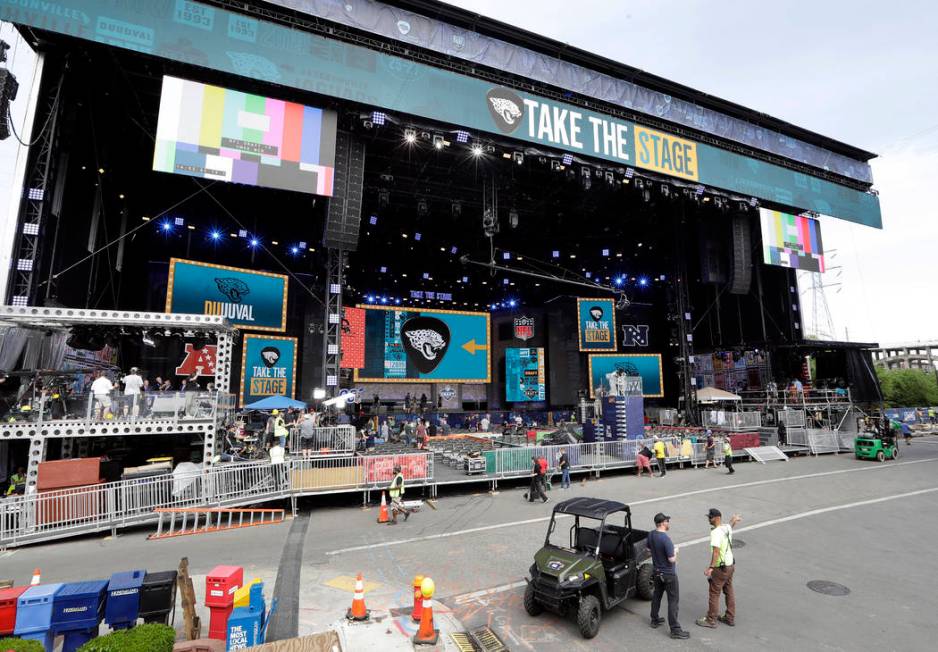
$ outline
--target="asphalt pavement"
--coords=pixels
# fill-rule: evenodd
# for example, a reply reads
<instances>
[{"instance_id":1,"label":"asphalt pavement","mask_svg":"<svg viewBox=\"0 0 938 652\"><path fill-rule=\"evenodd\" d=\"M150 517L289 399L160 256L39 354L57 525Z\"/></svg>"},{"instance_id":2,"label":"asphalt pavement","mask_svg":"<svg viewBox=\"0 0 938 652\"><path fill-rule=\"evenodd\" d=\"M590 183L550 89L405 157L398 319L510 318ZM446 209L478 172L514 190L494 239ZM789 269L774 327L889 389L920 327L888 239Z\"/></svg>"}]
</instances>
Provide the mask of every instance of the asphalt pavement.
<instances>
[{"instance_id":1,"label":"asphalt pavement","mask_svg":"<svg viewBox=\"0 0 938 652\"><path fill-rule=\"evenodd\" d=\"M660 645L678 649L933 650L934 577L938 577L938 560L931 552L938 533L938 439L928 436L902 448L898 462L857 461L847 454L797 458L787 462L737 464L735 476L713 469L672 470L662 479L614 473L550 492L552 502L575 496L604 497L631 504L635 527L651 529L653 515L660 510L672 516L671 538L680 546L678 565L681 588L681 624L692 634L688 641L669 640L666 628L648 628L649 603L633 599L605 614L599 637L589 642L580 639L574 622L548 614L531 619L522 608L523 579L545 535L552 504L525 503L522 486L503 488L495 495L483 491L442 494L435 511L427 507L394 527L376 524L378 507L318 506L311 511L304 535L299 537L292 523L160 541L146 541L147 528L112 537L92 537L0 552L0 576L26 580L35 566L42 569L44 582L102 578L117 570L175 568L181 556L188 556L200 601L206 572L217 563L244 565L246 578L261 577L272 594L280 571L279 591L287 591L285 632L311 633L327 628L347 610L356 573L364 573L369 610L409 610L413 575L429 575L435 580L440 608L467 628L489 625L512 650L621 650ZM707 508L744 516L737 529L737 626L708 630L693 624L706 611ZM847 587L849 594L835 597L810 590L807 584L818 579Z\"/></svg>"}]
</instances>

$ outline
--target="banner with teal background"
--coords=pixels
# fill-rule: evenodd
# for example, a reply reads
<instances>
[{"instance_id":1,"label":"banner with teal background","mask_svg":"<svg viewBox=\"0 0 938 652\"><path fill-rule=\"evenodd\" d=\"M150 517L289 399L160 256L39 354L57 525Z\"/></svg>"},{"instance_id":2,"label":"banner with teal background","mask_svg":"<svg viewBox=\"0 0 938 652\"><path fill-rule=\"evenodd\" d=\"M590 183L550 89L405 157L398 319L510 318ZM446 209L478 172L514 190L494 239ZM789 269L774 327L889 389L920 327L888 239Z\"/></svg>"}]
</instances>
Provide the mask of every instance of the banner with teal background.
<instances>
[{"instance_id":1,"label":"banner with teal background","mask_svg":"<svg viewBox=\"0 0 938 652\"><path fill-rule=\"evenodd\" d=\"M412 382L417 379L435 382L485 383L490 381L490 317L488 313L361 306L365 309L365 351L363 368L355 370L355 382Z\"/></svg>"},{"instance_id":2,"label":"banner with teal background","mask_svg":"<svg viewBox=\"0 0 938 652\"><path fill-rule=\"evenodd\" d=\"M519 140L666 174L693 183L698 183L881 229L881 213L877 196L707 144L680 138L605 114L502 87L480 79L327 38L279 24L186 0L71 0L67 3L21 0L0 0L0 19L264 81L440 121L473 130L508 135Z\"/></svg>"},{"instance_id":3,"label":"banner with teal background","mask_svg":"<svg viewBox=\"0 0 938 652\"><path fill-rule=\"evenodd\" d=\"M247 334L243 338L241 377L242 386L241 397L241 406L272 396L283 396L295 399L295 386L297 347L297 338Z\"/></svg>"},{"instance_id":4,"label":"banner with teal background","mask_svg":"<svg viewBox=\"0 0 938 652\"><path fill-rule=\"evenodd\" d=\"M546 400L546 386L545 357L543 348L506 348L505 353L505 390L507 402L533 402Z\"/></svg>"},{"instance_id":5,"label":"banner with teal background","mask_svg":"<svg viewBox=\"0 0 938 652\"><path fill-rule=\"evenodd\" d=\"M604 298L597 299L583 298L577 298L579 350L584 352L593 351L615 351L617 347L617 336L615 318L615 300Z\"/></svg>"},{"instance_id":6,"label":"banner with teal background","mask_svg":"<svg viewBox=\"0 0 938 652\"><path fill-rule=\"evenodd\" d=\"M662 368L662 359L660 354L594 354L589 356L590 395L595 398L595 390L601 387L608 389L607 375L621 369L628 375L641 377L643 396L647 398L660 398L664 396L664 390Z\"/></svg>"},{"instance_id":7,"label":"banner with teal background","mask_svg":"<svg viewBox=\"0 0 938 652\"><path fill-rule=\"evenodd\" d=\"M170 261L165 312L214 315L227 317L234 326L252 330L281 332L285 330L288 293L288 276L173 258Z\"/></svg>"}]
</instances>

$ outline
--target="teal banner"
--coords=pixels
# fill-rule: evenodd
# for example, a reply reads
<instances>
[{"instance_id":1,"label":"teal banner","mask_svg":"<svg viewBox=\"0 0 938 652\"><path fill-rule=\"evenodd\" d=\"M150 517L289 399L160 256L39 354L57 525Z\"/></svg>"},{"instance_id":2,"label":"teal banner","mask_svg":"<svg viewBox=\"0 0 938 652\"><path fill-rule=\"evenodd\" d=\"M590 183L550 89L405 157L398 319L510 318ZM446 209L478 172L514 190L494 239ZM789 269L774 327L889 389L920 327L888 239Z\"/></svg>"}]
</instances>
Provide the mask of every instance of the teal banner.
<instances>
[{"instance_id":1,"label":"teal banner","mask_svg":"<svg viewBox=\"0 0 938 652\"><path fill-rule=\"evenodd\" d=\"M664 396L664 392L661 354L594 354L589 356L590 395L595 398L596 391L602 387L607 393L610 388L610 375L621 373L633 377L642 377L642 395L647 398L660 398Z\"/></svg>"},{"instance_id":2,"label":"teal banner","mask_svg":"<svg viewBox=\"0 0 938 652\"><path fill-rule=\"evenodd\" d=\"M213 315L225 317L235 326L251 330L282 332L286 327L286 316L288 292L288 276L173 258L170 262L165 312Z\"/></svg>"},{"instance_id":3,"label":"teal banner","mask_svg":"<svg viewBox=\"0 0 938 652\"><path fill-rule=\"evenodd\" d=\"M583 352L596 351L615 351L617 347L617 336L615 318L615 300L606 298L597 299L577 298L579 350Z\"/></svg>"},{"instance_id":4,"label":"teal banner","mask_svg":"<svg viewBox=\"0 0 938 652\"><path fill-rule=\"evenodd\" d=\"M241 406L272 396L283 396L294 399L297 350L297 338L247 334L243 337Z\"/></svg>"},{"instance_id":5,"label":"teal banner","mask_svg":"<svg viewBox=\"0 0 938 652\"><path fill-rule=\"evenodd\" d=\"M187 0L72 0L62 3L33 0L0 0L0 19L57 32L256 79L448 123L469 129L504 135L535 144L666 174L673 177L881 229L881 214L877 196L713 146L681 138L607 115L494 85L486 81Z\"/></svg>"}]
</instances>

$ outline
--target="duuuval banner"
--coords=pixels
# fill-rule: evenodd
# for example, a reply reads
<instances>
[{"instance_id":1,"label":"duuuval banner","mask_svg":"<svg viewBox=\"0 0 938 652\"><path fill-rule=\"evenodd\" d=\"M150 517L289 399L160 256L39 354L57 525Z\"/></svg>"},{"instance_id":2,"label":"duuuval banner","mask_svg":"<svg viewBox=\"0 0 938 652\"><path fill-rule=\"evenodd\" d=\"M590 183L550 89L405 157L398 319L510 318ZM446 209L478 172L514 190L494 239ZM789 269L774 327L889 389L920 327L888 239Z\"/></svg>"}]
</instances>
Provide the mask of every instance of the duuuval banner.
<instances>
[{"instance_id":1,"label":"duuuval banner","mask_svg":"<svg viewBox=\"0 0 938 652\"><path fill-rule=\"evenodd\" d=\"M241 406L272 396L283 396L294 399L297 349L297 338L247 334L243 338Z\"/></svg>"},{"instance_id":2,"label":"duuuval banner","mask_svg":"<svg viewBox=\"0 0 938 652\"><path fill-rule=\"evenodd\" d=\"M615 300L606 298L597 299L577 298L579 351L615 351L617 347L615 316Z\"/></svg>"},{"instance_id":3,"label":"duuuval banner","mask_svg":"<svg viewBox=\"0 0 938 652\"><path fill-rule=\"evenodd\" d=\"M180 259L172 258L170 262L165 312L213 315L226 317L235 326L252 330L281 332L285 330L288 292L288 276Z\"/></svg>"},{"instance_id":4,"label":"duuuval banner","mask_svg":"<svg viewBox=\"0 0 938 652\"><path fill-rule=\"evenodd\" d=\"M644 169L800 209L813 211L881 229L881 213L877 196L694 140L682 138L606 114L503 87L472 77L187 0L0 0L0 19L146 53L199 66L457 125L467 129L507 135L522 141Z\"/></svg>"}]
</instances>

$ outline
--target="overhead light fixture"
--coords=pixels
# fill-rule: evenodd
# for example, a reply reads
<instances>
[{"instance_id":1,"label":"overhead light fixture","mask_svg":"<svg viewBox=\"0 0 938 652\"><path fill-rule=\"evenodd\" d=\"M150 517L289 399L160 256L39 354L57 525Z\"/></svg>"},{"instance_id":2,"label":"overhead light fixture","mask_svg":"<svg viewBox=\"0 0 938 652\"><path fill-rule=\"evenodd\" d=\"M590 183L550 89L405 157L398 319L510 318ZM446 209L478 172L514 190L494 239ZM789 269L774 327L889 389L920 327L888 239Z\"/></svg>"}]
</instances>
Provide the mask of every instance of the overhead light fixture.
<instances>
[{"instance_id":1,"label":"overhead light fixture","mask_svg":"<svg viewBox=\"0 0 938 652\"><path fill-rule=\"evenodd\" d=\"M474 143L470 148L471 154L475 157L481 157L484 153L484 149L482 145L478 143Z\"/></svg>"},{"instance_id":2,"label":"overhead light fixture","mask_svg":"<svg viewBox=\"0 0 938 652\"><path fill-rule=\"evenodd\" d=\"M524 164L525 156L523 152L517 151L512 154L512 160L519 166Z\"/></svg>"},{"instance_id":3,"label":"overhead light fixture","mask_svg":"<svg viewBox=\"0 0 938 652\"><path fill-rule=\"evenodd\" d=\"M379 111L373 111L371 120L375 126L382 126L386 124L387 117L386 113Z\"/></svg>"},{"instance_id":4,"label":"overhead light fixture","mask_svg":"<svg viewBox=\"0 0 938 652\"><path fill-rule=\"evenodd\" d=\"M417 134L415 130L410 128L404 129L404 139L406 143L410 144L414 144L417 139Z\"/></svg>"},{"instance_id":5,"label":"overhead light fixture","mask_svg":"<svg viewBox=\"0 0 938 652\"><path fill-rule=\"evenodd\" d=\"M456 133L456 142L460 144L464 144L468 142L470 137L469 132L462 130L458 130Z\"/></svg>"},{"instance_id":6,"label":"overhead light fixture","mask_svg":"<svg viewBox=\"0 0 938 652\"><path fill-rule=\"evenodd\" d=\"M512 229L516 229L519 224L519 216L518 212L516 208L512 207L509 212L509 225Z\"/></svg>"},{"instance_id":7,"label":"overhead light fixture","mask_svg":"<svg viewBox=\"0 0 938 652\"><path fill-rule=\"evenodd\" d=\"M442 150L446 144L444 137L440 135L432 135L432 143L435 149Z\"/></svg>"},{"instance_id":8,"label":"overhead light fixture","mask_svg":"<svg viewBox=\"0 0 938 652\"><path fill-rule=\"evenodd\" d=\"M573 162L573 155L568 153L567 153L563 155L562 159L562 163L563 165L568 166L572 164Z\"/></svg>"}]
</instances>

